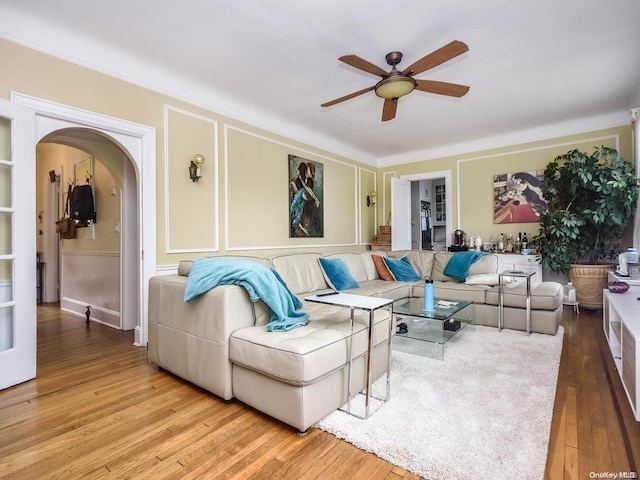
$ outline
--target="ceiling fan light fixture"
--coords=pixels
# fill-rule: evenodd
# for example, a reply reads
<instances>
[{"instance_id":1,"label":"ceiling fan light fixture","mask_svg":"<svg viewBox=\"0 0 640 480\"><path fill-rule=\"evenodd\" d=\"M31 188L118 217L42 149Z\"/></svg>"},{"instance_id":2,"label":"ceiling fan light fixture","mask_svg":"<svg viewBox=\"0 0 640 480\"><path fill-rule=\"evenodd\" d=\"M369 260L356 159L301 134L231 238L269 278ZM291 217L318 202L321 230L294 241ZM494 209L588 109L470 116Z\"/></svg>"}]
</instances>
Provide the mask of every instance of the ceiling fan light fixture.
<instances>
[{"instance_id":1,"label":"ceiling fan light fixture","mask_svg":"<svg viewBox=\"0 0 640 480\"><path fill-rule=\"evenodd\" d=\"M393 76L380 81L375 87L375 92L377 96L387 99L394 99L399 98L408 94L414 90L416 83L413 78L406 76Z\"/></svg>"}]
</instances>

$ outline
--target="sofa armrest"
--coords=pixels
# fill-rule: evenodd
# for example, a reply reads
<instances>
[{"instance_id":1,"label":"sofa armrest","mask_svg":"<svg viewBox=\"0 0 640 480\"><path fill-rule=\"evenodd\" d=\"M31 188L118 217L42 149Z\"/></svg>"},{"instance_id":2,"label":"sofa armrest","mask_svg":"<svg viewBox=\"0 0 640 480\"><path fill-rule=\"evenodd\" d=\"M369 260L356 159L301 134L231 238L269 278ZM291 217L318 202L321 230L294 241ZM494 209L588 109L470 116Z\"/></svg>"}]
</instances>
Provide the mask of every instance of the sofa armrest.
<instances>
[{"instance_id":1,"label":"sofa armrest","mask_svg":"<svg viewBox=\"0 0 640 480\"><path fill-rule=\"evenodd\" d=\"M235 285L224 285L214 288L197 298L189 302L184 302L184 291L187 277L175 275L151 277L149 287L149 323L160 324L181 330L196 336L222 343L227 342L230 335L235 329L256 324L256 318L253 306L245 289Z\"/></svg>"},{"instance_id":2,"label":"sofa armrest","mask_svg":"<svg viewBox=\"0 0 640 480\"><path fill-rule=\"evenodd\" d=\"M231 364L229 360L229 338L232 332L238 329L259 324L261 319L268 318L270 314L268 308L261 302L252 303L245 289L235 285L218 286L188 303L184 303L184 290L187 277L176 275L152 277L149 284L149 334L148 351L150 361L169 371L226 399L232 398L231 383Z\"/></svg>"}]
</instances>

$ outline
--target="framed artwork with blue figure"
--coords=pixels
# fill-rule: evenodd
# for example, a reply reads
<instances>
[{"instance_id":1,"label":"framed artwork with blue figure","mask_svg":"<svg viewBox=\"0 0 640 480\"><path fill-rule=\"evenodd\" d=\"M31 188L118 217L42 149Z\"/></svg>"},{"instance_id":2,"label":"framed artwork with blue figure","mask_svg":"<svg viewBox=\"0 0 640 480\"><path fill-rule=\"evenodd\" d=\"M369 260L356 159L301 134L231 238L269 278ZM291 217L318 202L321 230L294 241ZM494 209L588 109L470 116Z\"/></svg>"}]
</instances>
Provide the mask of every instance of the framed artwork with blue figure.
<instances>
[{"instance_id":1,"label":"framed artwork with blue figure","mask_svg":"<svg viewBox=\"0 0 640 480\"><path fill-rule=\"evenodd\" d=\"M289 214L290 238L299 237L324 237L323 212L323 164L302 158L289 153L288 157L289 167Z\"/></svg>"},{"instance_id":2,"label":"framed artwork with blue figure","mask_svg":"<svg viewBox=\"0 0 640 480\"><path fill-rule=\"evenodd\" d=\"M541 188L543 177L543 170L495 175L493 184L494 188L494 224L539 222L540 214L547 210L547 204L543 197Z\"/></svg>"}]
</instances>

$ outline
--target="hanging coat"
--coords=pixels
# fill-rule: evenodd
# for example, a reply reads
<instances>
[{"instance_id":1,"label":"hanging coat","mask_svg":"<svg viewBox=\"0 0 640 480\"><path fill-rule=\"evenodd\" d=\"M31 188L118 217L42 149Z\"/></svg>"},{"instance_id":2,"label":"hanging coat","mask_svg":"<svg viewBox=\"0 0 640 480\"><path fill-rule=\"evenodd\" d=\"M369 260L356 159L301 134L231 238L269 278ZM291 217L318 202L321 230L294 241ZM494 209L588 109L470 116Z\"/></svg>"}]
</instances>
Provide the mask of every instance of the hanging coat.
<instances>
[{"instance_id":1,"label":"hanging coat","mask_svg":"<svg viewBox=\"0 0 640 480\"><path fill-rule=\"evenodd\" d=\"M96 216L92 188L89 184L84 185L78 185L74 187L71 193L70 212L71 218L81 221L86 221L90 220L96 223Z\"/></svg>"}]
</instances>

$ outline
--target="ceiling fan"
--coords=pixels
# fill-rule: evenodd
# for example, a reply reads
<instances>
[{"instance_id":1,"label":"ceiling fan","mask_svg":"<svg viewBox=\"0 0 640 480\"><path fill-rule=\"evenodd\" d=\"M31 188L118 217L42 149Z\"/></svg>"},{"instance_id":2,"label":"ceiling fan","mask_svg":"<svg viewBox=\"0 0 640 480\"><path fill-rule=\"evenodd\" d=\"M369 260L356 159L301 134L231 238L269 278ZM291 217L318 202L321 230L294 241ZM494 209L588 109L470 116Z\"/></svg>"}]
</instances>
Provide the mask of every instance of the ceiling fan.
<instances>
[{"instance_id":1,"label":"ceiling fan","mask_svg":"<svg viewBox=\"0 0 640 480\"><path fill-rule=\"evenodd\" d=\"M396 68L402 59L402 52L390 52L385 56L387 63L393 67L389 73L381 68L355 55L340 56L339 60L349 65L382 78L379 82L372 86L322 104L321 107L328 107L353 98L368 92L374 90L377 96L385 99L382 114L382 121L388 121L396 117L397 103L399 98L410 93L415 89L426 92L456 97L462 97L469 91L469 86L437 81L414 79L414 76L448 61L468 51L468 46L463 42L456 40L432 52L401 71Z\"/></svg>"}]
</instances>

